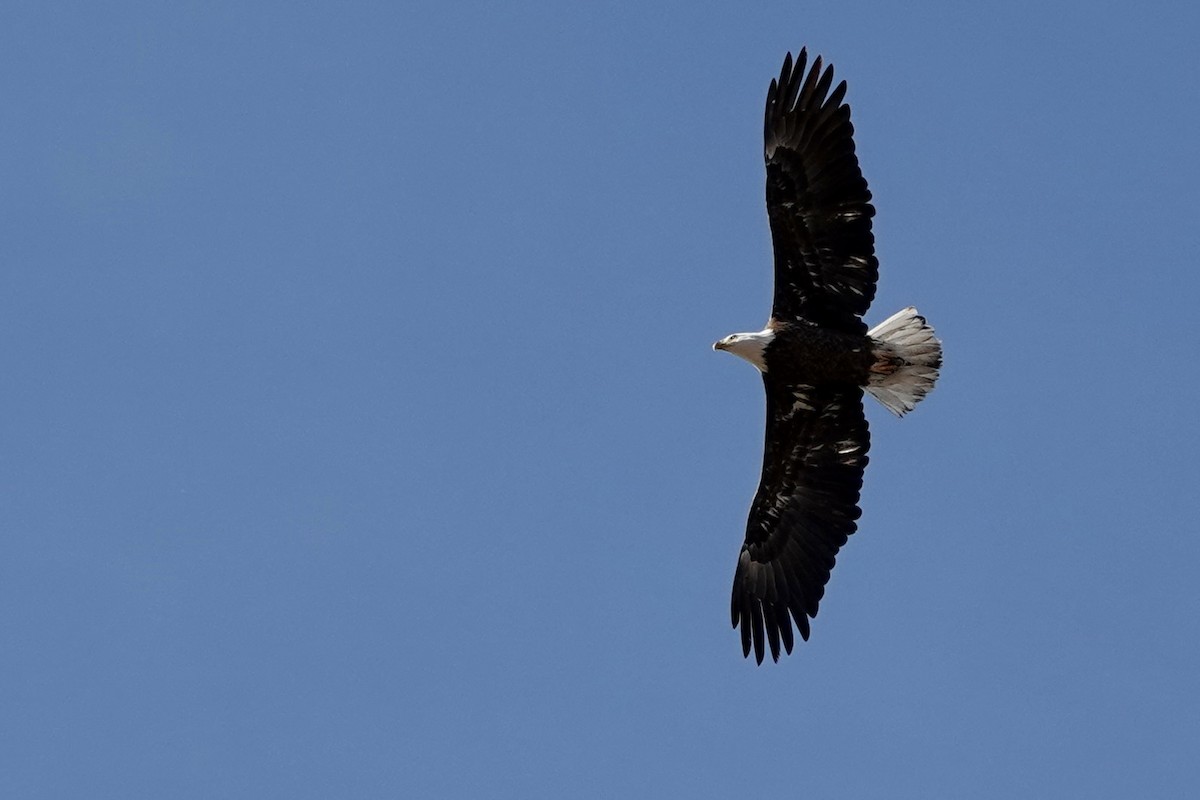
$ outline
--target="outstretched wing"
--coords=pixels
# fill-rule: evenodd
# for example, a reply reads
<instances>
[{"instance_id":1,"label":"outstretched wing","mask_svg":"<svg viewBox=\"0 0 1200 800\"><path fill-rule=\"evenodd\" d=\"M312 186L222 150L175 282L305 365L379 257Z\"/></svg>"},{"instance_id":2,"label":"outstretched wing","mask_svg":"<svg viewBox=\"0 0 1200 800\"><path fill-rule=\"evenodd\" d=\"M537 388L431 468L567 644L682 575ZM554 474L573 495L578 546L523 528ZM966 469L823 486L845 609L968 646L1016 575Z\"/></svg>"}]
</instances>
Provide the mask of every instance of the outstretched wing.
<instances>
[{"instance_id":1,"label":"outstretched wing","mask_svg":"<svg viewBox=\"0 0 1200 800\"><path fill-rule=\"evenodd\" d=\"M746 538L740 553L733 586L731 612L733 627L740 627L743 652L748 657L752 644L757 662L761 664L767 642L774 660L778 660L781 642L789 654L793 646L792 619L804 640L810 636L809 617L815 617L839 549L856 529L860 512L858 504L869 444L869 432L862 405L863 389L853 385L835 386L779 385L768 374L763 375L767 391L767 423L762 478L748 518Z\"/></svg>"},{"instance_id":2,"label":"outstretched wing","mask_svg":"<svg viewBox=\"0 0 1200 800\"><path fill-rule=\"evenodd\" d=\"M874 297L878 273L871 223L875 210L855 152L849 106L842 102L847 88L844 80L829 94L833 76L832 66L821 71L821 58L817 56L806 76L807 51L803 49L794 65L789 52L777 81L773 79L768 92L765 113L766 198L775 256L775 281L772 317L784 322L803 317L818 324L850 332L866 332L861 319Z\"/></svg>"}]
</instances>

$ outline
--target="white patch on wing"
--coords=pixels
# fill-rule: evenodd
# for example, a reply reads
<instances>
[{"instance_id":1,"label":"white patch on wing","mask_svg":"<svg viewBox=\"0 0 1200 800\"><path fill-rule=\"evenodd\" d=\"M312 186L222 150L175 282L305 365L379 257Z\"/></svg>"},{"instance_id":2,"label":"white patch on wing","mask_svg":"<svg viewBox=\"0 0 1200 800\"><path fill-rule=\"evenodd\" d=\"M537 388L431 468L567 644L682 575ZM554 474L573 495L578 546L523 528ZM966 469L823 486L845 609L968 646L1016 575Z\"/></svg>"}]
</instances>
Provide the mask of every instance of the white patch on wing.
<instances>
[{"instance_id":1,"label":"white patch on wing","mask_svg":"<svg viewBox=\"0 0 1200 800\"><path fill-rule=\"evenodd\" d=\"M792 402L790 408L783 416L784 421L789 420L801 411L814 411L815 407L812 405L810 393L815 388L811 385L799 384L792 388Z\"/></svg>"}]
</instances>

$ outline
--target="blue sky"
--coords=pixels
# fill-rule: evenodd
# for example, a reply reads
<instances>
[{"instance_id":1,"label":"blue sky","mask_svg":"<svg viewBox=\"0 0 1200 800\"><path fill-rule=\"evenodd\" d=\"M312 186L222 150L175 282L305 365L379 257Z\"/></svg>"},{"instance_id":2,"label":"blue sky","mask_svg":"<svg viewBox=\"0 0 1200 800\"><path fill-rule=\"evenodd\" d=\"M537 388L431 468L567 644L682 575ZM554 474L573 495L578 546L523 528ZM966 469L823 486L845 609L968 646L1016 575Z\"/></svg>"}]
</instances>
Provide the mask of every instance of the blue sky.
<instances>
[{"instance_id":1,"label":"blue sky","mask_svg":"<svg viewBox=\"0 0 1200 800\"><path fill-rule=\"evenodd\" d=\"M1200 76L1194 43L1200 12L1181 3L498 4L10 3L0 13L0 276L0 794L26 798L405 797L702 797L745 792L804 797L1184 797L1200 781L1200 630L1195 308L1200 289ZM770 302L770 247L762 198L761 115L766 86L789 48L823 53L849 83L860 159L875 196L881 284L869 323L915 302L947 343L939 388L902 422L871 404L873 444L859 531L843 551L810 640L777 665L746 662L727 618L728 589L761 459L762 387L751 367L709 347L721 335L762 325Z\"/></svg>"}]
</instances>

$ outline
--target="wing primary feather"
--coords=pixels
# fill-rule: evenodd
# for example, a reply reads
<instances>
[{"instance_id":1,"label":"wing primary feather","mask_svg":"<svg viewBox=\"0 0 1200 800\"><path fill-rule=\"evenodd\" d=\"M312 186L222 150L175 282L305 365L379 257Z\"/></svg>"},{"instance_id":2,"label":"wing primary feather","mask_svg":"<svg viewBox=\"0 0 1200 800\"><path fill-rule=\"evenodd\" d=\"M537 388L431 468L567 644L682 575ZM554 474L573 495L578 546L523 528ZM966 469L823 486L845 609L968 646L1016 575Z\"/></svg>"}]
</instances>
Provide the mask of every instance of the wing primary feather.
<instances>
[{"instance_id":1,"label":"wing primary feather","mask_svg":"<svg viewBox=\"0 0 1200 800\"><path fill-rule=\"evenodd\" d=\"M779 628L784 648L787 654L791 654L793 649L794 641L792 625L787 606L783 604L778 605L779 615Z\"/></svg>"},{"instance_id":2,"label":"wing primary feather","mask_svg":"<svg viewBox=\"0 0 1200 800\"><path fill-rule=\"evenodd\" d=\"M752 636L756 662L761 665L765 654L764 649L764 623L761 602L756 598L751 598L749 602L753 627L752 632Z\"/></svg>"},{"instance_id":3,"label":"wing primary feather","mask_svg":"<svg viewBox=\"0 0 1200 800\"><path fill-rule=\"evenodd\" d=\"M740 634L743 653L743 657L748 657L751 649L752 633L751 604L752 600L748 595L741 598L741 607L739 612L740 622Z\"/></svg>"},{"instance_id":4,"label":"wing primary feather","mask_svg":"<svg viewBox=\"0 0 1200 800\"><path fill-rule=\"evenodd\" d=\"M760 595L766 603L775 603L779 593L777 583L777 577L774 563L765 563L758 566L763 574L764 592Z\"/></svg>"},{"instance_id":5,"label":"wing primary feather","mask_svg":"<svg viewBox=\"0 0 1200 800\"><path fill-rule=\"evenodd\" d=\"M804 73L807 57L806 50L802 49L794 70L790 68L790 56L785 62L785 71L781 74L780 81L781 91L775 111L776 118L785 119L795 106L802 82L800 78Z\"/></svg>"},{"instance_id":6,"label":"wing primary feather","mask_svg":"<svg viewBox=\"0 0 1200 800\"><path fill-rule=\"evenodd\" d=\"M840 110L841 104L844 99L847 89L847 84L844 79L837 86L829 97L826 104L834 113Z\"/></svg>"},{"instance_id":7,"label":"wing primary feather","mask_svg":"<svg viewBox=\"0 0 1200 800\"><path fill-rule=\"evenodd\" d=\"M818 83L813 92L813 103L821 107L825 107L825 101L829 88L832 83L834 72L833 67L829 66L822 74Z\"/></svg>"},{"instance_id":8,"label":"wing primary feather","mask_svg":"<svg viewBox=\"0 0 1200 800\"><path fill-rule=\"evenodd\" d=\"M810 625L807 615L806 617L803 611L795 617L797 626L804 641L808 641L810 634Z\"/></svg>"},{"instance_id":9,"label":"wing primary feather","mask_svg":"<svg viewBox=\"0 0 1200 800\"><path fill-rule=\"evenodd\" d=\"M815 87L820 77L822 65L822 56L817 56L813 61L807 76L803 82L800 92L800 103L796 109L800 111L808 111L811 107L811 100L813 96Z\"/></svg>"},{"instance_id":10,"label":"wing primary feather","mask_svg":"<svg viewBox=\"0 0 1200 800\"><path fill-rule=\"evenodd\" d=\"M780 651L780 637L778 619L774 604L764 604L764 612L766 633L771 654L773 661L778 662Z\"/></svg>"},{"instance_id":11,"label":"wing primary feather","mask_svg":"<svg viewBox=\"0 0 1200 800\"><path fill-rule=\"evenodd\" d=\"M739 582L736 577L731 595L731 627L738 628L741 617L741 594Z\"/></svg>"}]
</instances>

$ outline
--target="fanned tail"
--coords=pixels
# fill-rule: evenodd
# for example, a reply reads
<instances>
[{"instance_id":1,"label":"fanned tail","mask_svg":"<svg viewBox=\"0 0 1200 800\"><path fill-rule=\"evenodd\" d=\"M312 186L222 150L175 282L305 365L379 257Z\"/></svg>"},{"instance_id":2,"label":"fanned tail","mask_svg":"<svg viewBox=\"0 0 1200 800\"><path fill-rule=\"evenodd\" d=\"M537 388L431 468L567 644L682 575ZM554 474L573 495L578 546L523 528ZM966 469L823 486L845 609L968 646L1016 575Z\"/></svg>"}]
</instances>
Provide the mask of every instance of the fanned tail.
<instances>
[{"instance_id":1,"label":"fanned tail","mask_svg":"<svg viewBox=\"0 0 1200 800\"><path fill-rule=\"evenodd\" d=\"M874 341L876 358L866 389L871 394L893 413L902 416L913 408L934 387L942 361L942 346L933 329L913 306L898 312L867 333Z\"/></svg>"}]
</instances>

